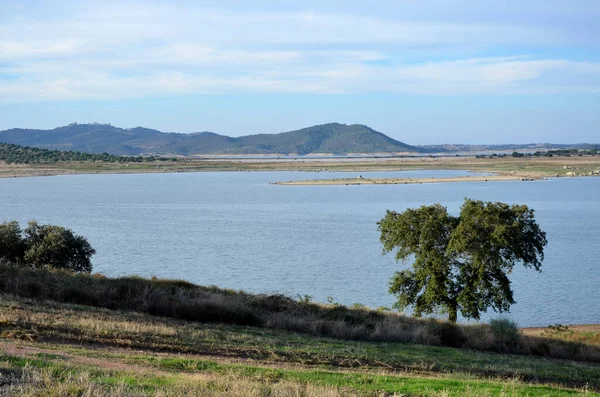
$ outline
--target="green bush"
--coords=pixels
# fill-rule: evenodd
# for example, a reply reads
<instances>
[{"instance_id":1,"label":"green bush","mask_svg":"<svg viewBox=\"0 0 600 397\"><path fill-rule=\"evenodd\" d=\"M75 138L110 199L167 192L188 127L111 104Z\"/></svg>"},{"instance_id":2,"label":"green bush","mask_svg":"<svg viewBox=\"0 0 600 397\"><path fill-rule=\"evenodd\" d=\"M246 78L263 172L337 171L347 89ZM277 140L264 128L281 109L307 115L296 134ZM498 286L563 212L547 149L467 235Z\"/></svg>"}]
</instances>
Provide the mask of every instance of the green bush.
<instances>
[{"instance_id":1,"label":"green bush","mask_svg":"<svg viewBox=\"0 0 600 397\"><path fill-rule=\"evenodd\" d=\"M23 262L23 259L26 248L25 242L22 236L22 231L19 225L16 221L0 223L0 262L18 264Z\"/></svg>"},{"instance_id":2,"label":"green bush","mask_svg":"<svg viewBox=\"0 0 600 397\"><path fill-rule=\"evenodd\" d=\"M494 336L496 347L502 351L514 350L519 343L520 337L517 323L508 319L490 319L490 326Z\"/></svg>"},{"instance_id":3,"label":"green bush","mask_svg":"<svg viewBox=\"0 0 600 397\"><path fill-rule=\"evenodd\" d=\"M71 271L88 273L92 272L91 256L96 252L84 237L75 234L70 230L60 226L50 225L40 225L35 221L30 221L26 229L22 230L16 221L0 223L0 263L37 268L49 268L66 269Z\"/></svg>"}]
</instances>

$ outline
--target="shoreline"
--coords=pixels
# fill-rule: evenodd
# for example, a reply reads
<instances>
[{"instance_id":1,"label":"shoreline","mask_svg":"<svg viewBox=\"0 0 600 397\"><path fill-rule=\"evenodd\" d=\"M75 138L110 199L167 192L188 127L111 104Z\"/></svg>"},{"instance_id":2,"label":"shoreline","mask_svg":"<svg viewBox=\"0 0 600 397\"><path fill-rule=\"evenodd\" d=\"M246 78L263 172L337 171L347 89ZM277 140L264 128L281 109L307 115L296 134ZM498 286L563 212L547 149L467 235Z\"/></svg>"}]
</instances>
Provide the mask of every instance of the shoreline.
<instances>
[{"instance_id":1,"label":"shoreline","mask_svg":"<svg viewBox=\"0 0 600 397\"><path fill-rule=\"evenodd\" d=\"M500 175L481 176L477 175L475 176L468 176L440 178L433 177L427 178L362 178L364 177L350 178L320 179L293 181L277 182L270 183L276 185L365 185L383 185L414 184L446 183L469 182L483 182L506 181L531 181L545 179L541 176L533 177L534 176Z\"/></svg>"},{"instance_id":2,"label":"shoreline","mask_svg":"<svg viewBox=\"0 0 600 397\"><path fill-rule=\"evenodd\" d=\"M593 323L589 324L559 324L568 328L574 331L579 331L583 332L590 331L600 331L600 323L596 324ZM525 327L519 329L523 331L526 331L531 334L540 333L544 331L547 331L549 327L557 325L555 324L550 324L545 326Z\"/></svg>"},{"instance_id":3,"label":"shoreline","mask_svg":"<svg viewBox=\"0 0 600 397\"><path fill-rule=\"evenodd\" d=\"M563 177L598 176L600 172L600 156L588 157L524 158L511 158L437 157L406 158L324 159L320 158L306 159L232 159L228 160L210 159L184 159L177 161L153 163L130 163L76 162L49 164L6 164L0 160L0 178L10 178L86 174L126 174L149 173L212 172L273 172L277 171L336 172L357 173L351 177L329 182L311 182L289 181L295 184L389 184L478 181L478 175L468 176L463 179L435 178L357 178L361 173L374 172L394 172L420 170L465 170L477 173L494 174L482 179L495 180L523 180ZM291 184L286 181L280 184Z\"/></svg>"}]
</instances>

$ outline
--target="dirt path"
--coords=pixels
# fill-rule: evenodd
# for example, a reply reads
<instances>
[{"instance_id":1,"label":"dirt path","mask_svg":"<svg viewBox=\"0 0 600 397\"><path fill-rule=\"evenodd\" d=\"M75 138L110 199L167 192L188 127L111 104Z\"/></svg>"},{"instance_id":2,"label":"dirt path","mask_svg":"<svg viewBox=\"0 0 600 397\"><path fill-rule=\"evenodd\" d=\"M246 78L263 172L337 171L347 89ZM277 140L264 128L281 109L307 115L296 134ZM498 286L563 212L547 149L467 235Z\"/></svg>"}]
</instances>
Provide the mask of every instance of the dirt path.
<instances>
[{"instance_id":1,"label":"dirt path","mask_svg":"<svg viewBox=\"0 0 600 397\"><path fill-rule=\"evenodd\" d=\"M58 351L54 349L47 349L19 343L15 343L0 341L0 352L12 356L33 359L39 359L41 355L57 360L63 360L66 362L86 366L90 366L110 371L114 371L133 372L139 374L147 374L167 376L173 375L153 367L126 363L116 360L111 360L104 358L99 358L73 355L73 354ZM207 373L206 379L215 378Z\"/></svg>"},{"instance_id":2,"label":"dirt path","mask_svg":"<svg viewBox=\"0 0 600 397\"><path fill-rule=\"evenodd\" d=\"M78 355L68 352L68 349L61 349L62 345L50 345L47 349L34 342L0 340L0 352L10 356L32 359L48 358L78 365L93 367L109 371L118 371L161 376L184 376L195 379L213 380L219 375L211 372L192 371L188 372L183 371L167 372L150 365L136 364L124 362L118 357L92 357L85 355ZM101 355L126 355L162 358L182 358L188 360L208 360L223 364L239 364L271 369L298 370L311 370L320 368L320 365L316 365L268 360L259 360L250 358L236 357L235 358L210 355L188 354L177 354L140 350L132 350L109 347L110 348L101 348L94 346L83 346L77 345L78 348L83 348L92 353L97 352ZM435 378L444 377L442 373L415 369L408 371L387 366L368 369L363 368L335 367L326 368L329 372L386 374L387 376L429 378Z\"/></svg>"}]
</instances>

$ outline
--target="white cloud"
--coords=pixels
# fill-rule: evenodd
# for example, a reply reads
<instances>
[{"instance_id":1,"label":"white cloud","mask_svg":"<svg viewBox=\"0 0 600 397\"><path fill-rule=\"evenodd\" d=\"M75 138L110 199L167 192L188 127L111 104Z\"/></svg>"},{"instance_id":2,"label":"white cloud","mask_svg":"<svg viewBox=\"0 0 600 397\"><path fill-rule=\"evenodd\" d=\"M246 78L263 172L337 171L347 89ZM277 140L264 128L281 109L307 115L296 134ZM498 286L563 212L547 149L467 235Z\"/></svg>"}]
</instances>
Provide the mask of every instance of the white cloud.
<instances>
[{"instance_id":1,"label":"white cloud","mask_svg":"<svg viewBox=\"0 0 600 397\"><path fill-rule=\"evenodd\" d=\"M598 92L600 84L600 63L575 61L560 57L467 57L458 55L466 45L474 53L482 49L515 44L537 46L577 42L579 35L543 24L512 23L505 20L465 22L457 19L439 20L407 6L407 17L403 18L396 12L360 15L347 8L347 12L287 10L241 10L237 8L210 8L188 4L101 2L63 8L42 18L21 8L18 17L4 19L0 25L0 101L17 101L79 99L109 99L177 94L210 93L358 93L391 92L440 95L584 92ZM416 48L428 54L445 54L448 60L406 62L405 54ZM399 2L385 2L388 11L397 11Z\"/></svg>"},{"instance_id":2,"label":"white cloud","mask_svg":"<svg viewBox=\"0 0 600 397\"><path fill-rule=\"evenodd\" d=\"M440 95L479 94L535 94L577 92L600 92L600 64L574 62L565 60L510 60L491 58L419 64L399 67L346 63L334 64L326 66L292 62L275 64L268 68L260 68L244 73L229 74L170 71L158 71L145 74L115 75L98 71L90 73L87 69L71 68L68 73L7 80L0 86L0 96L5 101L69 99L115 99L120 98L180 94L245 93L343 93L348 94L382 92Z\"/></svg>"},{"instance_id":3,"label":"white cloud","mask_svg":"<svg viewBox=\"0 0 600 397\"><path fill-rule=\"evenodd\" d=\"M80 41L71 39L57 40L32 40L28 41L6 40L0 39L0 61L14 61L25 60L35 58L44 58L57 57L72 56L82 49L82 44Z\"/></svg>"}]
</instances>

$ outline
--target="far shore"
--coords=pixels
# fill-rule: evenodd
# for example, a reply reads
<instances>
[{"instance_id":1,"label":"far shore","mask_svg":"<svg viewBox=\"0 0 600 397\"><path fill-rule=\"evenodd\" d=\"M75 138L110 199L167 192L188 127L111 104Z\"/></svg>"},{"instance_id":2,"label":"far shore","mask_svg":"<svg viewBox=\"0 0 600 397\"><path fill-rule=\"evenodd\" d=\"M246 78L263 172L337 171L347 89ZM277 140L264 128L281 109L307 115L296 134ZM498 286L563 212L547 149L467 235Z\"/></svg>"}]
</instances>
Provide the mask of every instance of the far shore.
<instances>
[{"instance_id":1,"label":"far shore","mask_svg":"<svg viewBox=\"0 0 600 397\"><path fill-rule=\"evenodd\" d=\"M136 163L76 162L49 164L6 164L0 160L0 178L5 178L83 174L117 174L203 172L297 171L316 172L342 172L355 173L352 177L339 179L329 179L324 175L323 180L287 182L281 184L309 185L320 184L397 184L420 183L531 180L560 177L591 176L600 174L600 156L588 156L541 158L514 158L510 156L500 158L444 157L403 157L381 158L375 157L353 158L317 158L261 159L252 158L240 159L200 159L188 158L171 161ZM494 174L488 177L475 175L453 178L385 178L381 179L367 178L357 178L361 173L410 171L413 170L465 170L481 173Z\"/></svg>"}]
</instances>

